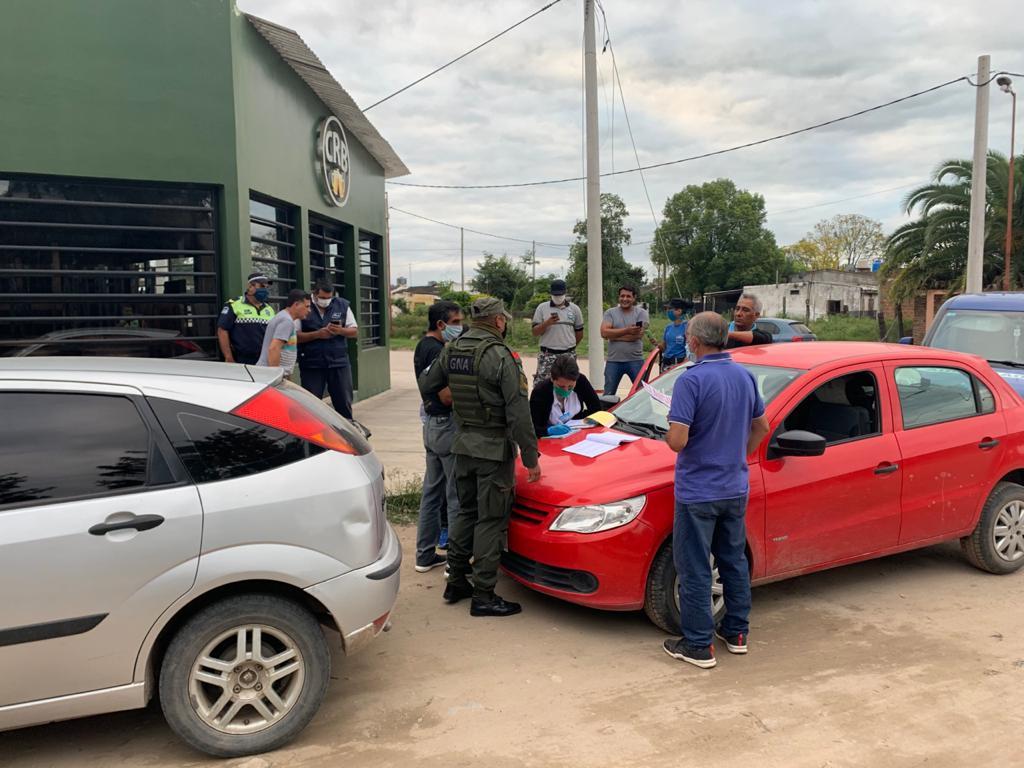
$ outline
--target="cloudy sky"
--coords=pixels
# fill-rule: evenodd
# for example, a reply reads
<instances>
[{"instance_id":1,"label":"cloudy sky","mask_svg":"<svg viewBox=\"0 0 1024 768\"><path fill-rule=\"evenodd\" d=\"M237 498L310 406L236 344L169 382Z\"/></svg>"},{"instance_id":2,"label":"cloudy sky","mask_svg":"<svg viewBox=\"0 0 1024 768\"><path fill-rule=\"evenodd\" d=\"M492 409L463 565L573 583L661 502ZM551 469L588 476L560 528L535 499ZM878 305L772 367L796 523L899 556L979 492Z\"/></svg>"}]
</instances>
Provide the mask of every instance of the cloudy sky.
<instances>
[{"instance_id":1,"label":"cloudy sky","mask_svg":"<svg viewBox=\"0 0 1024 768\"><path fill-rule=\"evenodd\" d=\"M975 71L978 54L991 54L993 71L1024 72L1018 5L1002 0L981 4L966 0L750 1L738 0L602 0L641 163L672 160L767 137L873 106ZM397 181L430 184L481 184L520 182L583 175L582 0L562 0L546 12L437 75L367 113L413 172ZM658 218L667 197L686 186L725 176L766 198L769 226L782 246L798 239L820 219L839 213L861 213L881 220L888 231L905 220L900 203L909 188L924 181L943 158L971 156L975 91L964 82L904 103L818 131L721 156L646 172L648 186ZM545 0L375 0L237 0L241 9L296 29L358 103L364 108L543 6ZM572 243L572 225L584 215L584 186L578 182L507 190L441 190L388 186L391 206L489 233L554 244ZM459 231L391 211L392 277L412 275L413 282L459 278ZM636 166L617 93L612 102L612 59L607 51L598 57L602 172ZM653 219L637 173L603 179L602 190L620 194L629 209L634 242L626 258L648 268ZM483 251L521 255L530 245L466 233L466 279ZM1008 151L1010 98L992 87L990 147ZM539 274L567 269L567 247L538 246Z\"/></svg>"}]
</instances>

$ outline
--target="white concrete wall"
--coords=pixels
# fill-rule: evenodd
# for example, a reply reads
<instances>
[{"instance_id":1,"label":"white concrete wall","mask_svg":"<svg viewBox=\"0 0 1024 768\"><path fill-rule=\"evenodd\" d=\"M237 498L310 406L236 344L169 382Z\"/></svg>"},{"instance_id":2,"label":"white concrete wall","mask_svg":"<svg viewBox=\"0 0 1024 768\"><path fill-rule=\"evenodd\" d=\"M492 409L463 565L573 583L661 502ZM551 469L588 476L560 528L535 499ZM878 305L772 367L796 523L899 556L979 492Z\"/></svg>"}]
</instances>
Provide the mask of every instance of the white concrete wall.
<instances>
[{"instance_id":1,"label":"white concrete wall","mask_svg":"<svg viewBox=\"0 0 1024 768\"><path fill-rule=\"evenodd\" d=\"M814 321L830 315L830 302L838 302L838 308L832 303L833 313L876 311L880 309L877 278L872 274L839 272L830 270L794 276L792 282L745 286L743 292L756 294L763 303L762 316L786 316Z\"/></svg>"}]
</instances>

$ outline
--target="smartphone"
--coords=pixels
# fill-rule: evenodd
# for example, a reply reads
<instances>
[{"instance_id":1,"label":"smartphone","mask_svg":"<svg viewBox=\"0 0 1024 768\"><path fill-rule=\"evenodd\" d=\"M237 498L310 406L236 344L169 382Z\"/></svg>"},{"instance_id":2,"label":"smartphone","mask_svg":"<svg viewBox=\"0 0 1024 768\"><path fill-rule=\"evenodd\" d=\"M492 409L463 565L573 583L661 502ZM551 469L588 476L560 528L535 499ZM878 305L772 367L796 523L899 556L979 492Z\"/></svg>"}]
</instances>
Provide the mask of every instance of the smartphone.
<instances>
[{"instance_id":1,"label":"smartphone","mask_svg":"<svg viewBox=\"0 0 1024 768\"><path fill-rule=\"evenodd\" d=\"M641 321L639 321L635 323L635 325L636 327L641 328L643 327L643 322Z\"/></svg>"},{"instance_id":2,"label":"smartphone","mask_svg":"<svg viewBox=\"0 0 1024 768\"><path fill-rule=\"evenodd\" d=\"M552 312L550 315L551 318L556 320L559 318L558 313Z\"/></svg>"},{"instance_id":3,"label":"smartphone","mask_svg":"<svg viewBox=\"0 0 1024 768\"><path fill-rule=\"evenodd\" d=\"M330 320L329 325L341 326L341 322L339 321L331 321Z\"/></svg>"}]
</instances>

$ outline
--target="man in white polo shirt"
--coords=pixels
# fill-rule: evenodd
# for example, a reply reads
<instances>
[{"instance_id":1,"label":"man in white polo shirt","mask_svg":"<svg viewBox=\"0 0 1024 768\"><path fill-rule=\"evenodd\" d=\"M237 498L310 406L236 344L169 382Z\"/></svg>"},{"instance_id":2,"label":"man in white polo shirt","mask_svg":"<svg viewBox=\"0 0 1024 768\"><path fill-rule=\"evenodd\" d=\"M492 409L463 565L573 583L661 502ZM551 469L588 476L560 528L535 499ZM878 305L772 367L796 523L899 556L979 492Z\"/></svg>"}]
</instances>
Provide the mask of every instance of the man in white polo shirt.
<instances>
[{"instance_id":1,"label":"man in white polo shirt","mask_svg":"<svg viewBox=\"0 0 1024 768\"><path fill-rule=\"evenodd\" d=\"M565 280L557 279L550 284L550 301L544 302L537 307L533 319L532 334L540 337L540 350L537 361L537 368L534 378L534 385L549 379L551 366L557 355L568 354L575 358L577 344L582 340L584 327L583 314L579 306L569 301L566 295L567 288Z\"/></svg>"}]
</instances>

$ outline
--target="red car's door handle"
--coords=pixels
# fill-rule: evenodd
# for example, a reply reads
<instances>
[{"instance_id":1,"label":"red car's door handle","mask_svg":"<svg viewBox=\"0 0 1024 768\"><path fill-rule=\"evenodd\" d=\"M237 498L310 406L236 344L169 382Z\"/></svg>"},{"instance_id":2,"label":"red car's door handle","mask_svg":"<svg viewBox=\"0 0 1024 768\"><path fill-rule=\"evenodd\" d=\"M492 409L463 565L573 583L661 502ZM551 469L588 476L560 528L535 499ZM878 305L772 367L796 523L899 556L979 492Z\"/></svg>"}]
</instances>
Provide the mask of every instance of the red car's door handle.
<instances>
[{"instance_id":1,"label":"red car's door handle","mask_svg":"<svg viewBox=\"0 0 1024 768\"><path fill-rule=\"evenodd\" d=\"M978 444L978 447L983 450L985 450L996 447L999 443L999 439L986 438Z\"/></svg>"},{"instance_id":2,"label":"red car's door handle","mask_svg":"<svg viewBox=\"0 0 1024 768\"><path fill-rule=\"evenodd\" d=\"M874 474L879 475L883 475L890 474L898 470L898 465L894 463L889 463L883 464L875 468Z\"/></svg>"}]
</instances>

